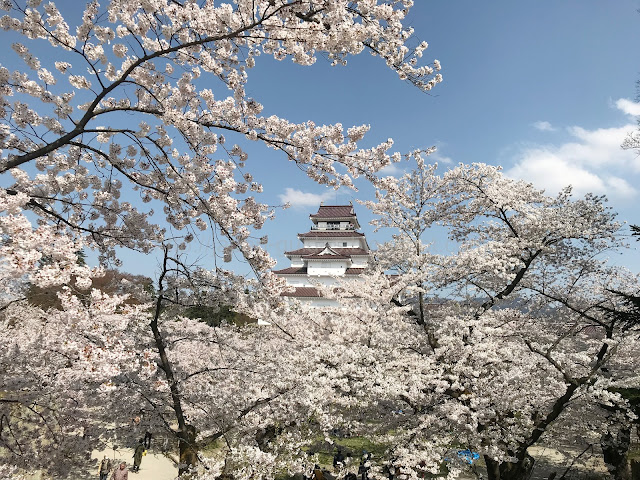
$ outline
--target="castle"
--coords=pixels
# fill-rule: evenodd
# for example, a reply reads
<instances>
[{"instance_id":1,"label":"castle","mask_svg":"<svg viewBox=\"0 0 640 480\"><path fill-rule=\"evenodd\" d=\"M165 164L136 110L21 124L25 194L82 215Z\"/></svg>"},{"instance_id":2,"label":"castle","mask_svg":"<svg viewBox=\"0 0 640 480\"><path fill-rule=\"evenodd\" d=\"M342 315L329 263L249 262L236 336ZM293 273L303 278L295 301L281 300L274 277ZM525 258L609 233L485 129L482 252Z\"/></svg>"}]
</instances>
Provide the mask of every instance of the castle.
<instances>
[{"instance_id":1,"label":"castle","mask_svg":"<svg viewBox=\"0 0 640 480\"><path fill-rule=\"evenodd\" d=\"M330 285L336 284L338 278L354 279L363 272L372 260L372 256L364 234L357 231L360 227L353 205L327 205L321 204L317 213L309 215L313 225L308 232L297 234L302 243L302 248L284 253L291 262L291 267L274 271L278 276L286 280L287 284L295 287L294 291L282 294L294 298L315 307L324 307L339 306L336 301L324 298L313 284Z\"/></svg>"}]
</instances>

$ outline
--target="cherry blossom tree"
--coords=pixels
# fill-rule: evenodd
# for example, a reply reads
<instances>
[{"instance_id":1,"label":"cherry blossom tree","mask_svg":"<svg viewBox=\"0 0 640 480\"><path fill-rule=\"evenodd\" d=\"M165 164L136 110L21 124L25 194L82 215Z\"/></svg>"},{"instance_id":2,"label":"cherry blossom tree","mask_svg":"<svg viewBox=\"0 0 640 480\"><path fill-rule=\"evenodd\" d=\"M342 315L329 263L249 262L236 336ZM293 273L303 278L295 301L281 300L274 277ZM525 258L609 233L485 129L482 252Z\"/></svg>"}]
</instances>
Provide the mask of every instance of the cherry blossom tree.
<instances>
[{"instance_id":1,"label":"cherry blossom tree","mask_svg":"<svg viewBox=\"0 0 640 480\"><path fill-rule=\"evenodd\" d=\"M410 47L412 30L403 24L412 1L342 0L240 0L230 3L165 0L113 0L105 5L89 2L76 26L51 2L1 0L1 25L21 66L7 63L0 66L0 202L2 311L1 350L2 381L0 438L3 458L14 467L44 468L59 473L87 465L76 455L111 442L131 441L125 425L140 414L179 442L181 472L203 462L209 470L201 474L212 478L231 467L238 478L265 475L296 461L308 418L320 410L301 387L300 379L315 367L299 354L314 343L303 328L301 347L291 341L295 327L278 306L280 285L268 271L273 264L258 232L274 211L258 200L262 186L241 143L257 142L276 150L320 184L351 187L356 177L374 178L376 172L401 156L390 152L392 140L368 149L358 147L369 126L316 125L312 120L297 124L272 114L244 91L247 79L262 54L310 66L321 54L338 66L365 50L378 57L402 79L427 92L442 80L439 62L420 64L426 42ZM105 272L77 261L82 248L98 250L102 264L118 263L117 248L163 252L164 263L152 293L141 291L135 302L91 288L92 281ZM211 326L181 316L181 309L194 305L214 306L221 303L270 322L273 328L262 331ZM252 266L257 280L250 282L220 268L208 273L191 266L180 252L197 236L211 247L214 256L228 262L236 251ZM26 285L60 289L60 309L43 309L25 302L22 293ZM224 438L227 455L222 459L199 459L199 448ZM255 433L275 426L279 434L262 449L256 447ZM297 437L287 430L296 424Z\"/></svg>"},{"instance_id":2,"label":"cherry blossom tree","mask_svg":"<svg viewBox=\"0 0 640 480\"><path fill-rule=\"evenodd\" d=\"M633 366L638 357L637 335L630 333L631 325L610 312L631 312L614 290L630 294L638 291L638 279L620 269L607 266L603 255L623 246L618 225L600 197L588 195L583 199L572 199L568 188L555 197L546 196L529 184L504 177L497 168L485 165L459 166L440 176L418 155L416 170L398 179L391 177L380 180L376 202L365 202L379 217L372 222L377 228L390 227L396 232L392 241L378 250L382 265L395 268L392 284L378 272L369 286L386 300L376 303L376 311L387 302L389 313L407 304L406 315L395 320L401 334L393 340L395 359L385 362L384 374L371 381L404 413L393 418L393 427L379 436L391 445L389 457L397 466L416 467L438 473L445 459L455 455L451 446L466 447L482 454L490 479L527 479L534 463L526 449L541 442L546 444L569 443L577 436L598 445L604 424L599 424L601 404L620 408L622 422L628 425L634 415L616 388L637 386L638 378ZM459 248L452 255L432 254L421 241L431 227L446 228ZM356 298L365 289L345 285L346 297ZM448 300L425 306L422 294ZM414 322L413 335L407 335L407 318ZM455 477L458 467L449 465L449 475ZM418 299L416 306L407 301L407 294Z\"/></svg>"},{"instance_id":3,"label":"cherry blossom tree","mask_svg":"<svg viewBox=\"0 0 640 480\"><path fill-rule=\"evenodd\" d=\"M115 245L148 252L169 238L182 244L190 242L199 230L213 229L216 239L223 242L225 259L236 249L261 273L273 264L260 245L251 243L251 229L258 229L273 212L253 196L263 188L247 166L248 156L240 145L228 145L225 136L258 142L279 151L322 184L351 187L353 178L374 172L390 163L391 140L371 149L359 149L357 143L369 129L366 125L343 130L342 125L294 124L274 115L264 116L262 104L246 95L244 85L261 53L309 66L321 54L327 55L336 65L345 63L347 56L367 50L379 57L402 78L427 91L440 81L439 64L419 66L417 61L427 46L424 42L411 51L406 44L413 31L401 24L412 2L407 0L382 3L374 1L238 1L236 5L159 0L138 2L112 1L102 10L96 1L89 4L74 32L53 3L3 1L2 7L11 13L2 17L1 27L24 37L24 43L15 42L12 47L27 68L11 71L4 65L0 71L3 115L1 172L14 177L7 194L28 194L28 208L51 223L84 233L105 259L113 259ZM143 202L160 203L166 227L152 212L122 199L123 192L136 190ZM56 53L39 59L34 52L46 45ZM33 176L33 166L44 173Z\"/></svg>"},{"instance_id":4,"label":"cherry blossom tree","mask_svg":"<svg viewBox=\"0 0 640 480\"><path fill-rule=\"evenodd\" d=\"M188 305L234 300L236 279L188 268L165 248L163 267L154 293L142 292L134 303L128 295L108 295L91 287L91 280L104 272L72 261L81 244L44 226L34 230L22 214L2 216L2 233L13 240L2 247L3 284L13 288L14 278L42 288L63 285L59 293L60 308L41 309L20 298L5 301L0 320L1 364L3 373L0 379L0 453L7 468L40 469L65 477L82 474L92 465L87 461L92 449L132 445L148 431L153 432L156 444L166 438L170 447L178 445L180 473L191 472L198 465L205 466L201 478L215 478L231 470L239 478L255 475L269 477L282 470L309 470L301 448L314 433L306 420L318 410L311 392L300 380L313 369L313 356L298 351L299 344L291 341L297 324L288 320L280 307L256 295L245 295L233 302L240 308L269 320L274 328L264 329L256 325L240 328L229 326L214 327L180 315ZM217 455L204 458L199 451L217 444ZM278 434L266 438L260 433L276 428ZM8 204L17 202L16 196L7 196ZM50 259L45 265L38 261L44 255Z\"/></svg>"},{"instance_id":5,"label":"cherry blossom tree","mask_svg":"<svg viewBox=\"0 0 640 480\"><path fill-rule=\"evenodd\" d=\"M180 470L209 479L232 471L236 478L272 477L283 470L308 469L301 446L339 425L388 445L388 461L413 478L445 469L451 479L467 467L455 455L461 445L482 454L490 479L524 479L532 467L527 448L576 433L593 437L592 413L604 405L616 407L618 423L627 421L628 405L616 389L639 384L633 365L639 350L628 325L610 312L629 312L617 292L636 294L637 278L606 265L601 256L620 247L619 227L600 196L574 200L568 188L553 198L486 165L459 166L440 176L416 151L417 170L399 179L376 177L376 172L401 156L391 152L391 140L366 150L358 146L369 126L296 124L275 115L245 92L246 80L263 54L309 66L321 54L338 66L367 49L406 81L427 92L441 81L439 62L420 64L426 42L409 49L412 30L403 25L411 0L239 0L229 3L164 0L113 0L105 6L90 2L73 28L52 2L3 0L0 5L7 13L0 22L24 68L0 66L0 214L0 285L4 291L0 335L0 446L8 471L18 467L43 468L59 474L88 467L80 454L114 442L133 442L143 427L159 431L178 443ZM268 272L272 264L258 230L275 211L258 200L263 188L242 145L253 141L278 151L319 184L352 188L354 179L365 176L378 187L377 201L366 203L377 215L376 228L395 228L394 242L379 248L379 264L362 281L324 292L339 297L346 309L322 313L283 306L277 297L283 286ZM103 271L77 261L82 248L98 250L102 264L117 263L117 248L163 252L163 263L153 292L139 291L135 302L90 288ZM220 268L208 273L191 266L182 252L207 230L212 253L228 262L237 251L257 275L251 282ZM214 327L182 315L187 307L222 304L271 323L267 328ZM21 287L60 288L60 309L45 310L22 300ZM452 255L434 254L422 240L433 227L446 229L458 246ZM216 444L219 456L202 458L201 448ZM426 299L433 294L448 301L434 307ZM382 465L375 465L371 474L383 475Z\"/></svg>"}]
</instances>

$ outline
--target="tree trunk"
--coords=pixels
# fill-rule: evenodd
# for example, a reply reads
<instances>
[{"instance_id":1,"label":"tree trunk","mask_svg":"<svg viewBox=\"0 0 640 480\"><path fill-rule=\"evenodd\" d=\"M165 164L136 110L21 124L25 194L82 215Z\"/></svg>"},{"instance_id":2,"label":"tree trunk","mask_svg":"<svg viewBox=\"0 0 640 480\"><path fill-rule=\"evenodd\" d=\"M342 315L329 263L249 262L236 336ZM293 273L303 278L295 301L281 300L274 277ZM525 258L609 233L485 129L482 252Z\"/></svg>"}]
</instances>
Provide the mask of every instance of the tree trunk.
<instances>
[{"instance_id":1,"label":"tree trunk","mask_svg":"<svg viewBox=\"0 0 640 480\"><path fill-rule=\"evenodd\" d=\"M197 432L194 426L187 424L185 430L179 433L178 437L179 439L179 475L186 473L191 469L197 466L198 462L198 450L196 442L196 438Z\"/></svg>"},{"instance_id":2,"label":"tree trunk","mask_svg":"<svg viewBox=\"0 0 640 480\"><path fill-rule=\"evenodd\" d=\"M640 480L640 460L635 459L630 462L631 474L631 479L634 480Z\"/></svg>"},{"instance_id":3,"label":"tree trunk","mask_svg":"<svg viewBox=\"0 0 640 480\"><path fill-rule=\"evenodd\" d=\"M534 460L526 451L517 462L499 462L492 459L485 455L484 458L487 470L488 480L528 480L532 471Z\"/></svg>"},{"instance_id":4,"label":"tree trunk","mask_svg":"<svg viewBox=\"0 0 640 480\"><path fill-rule=\"evenodd\" d=\"M631 430L630 426L621 426L615 436L610 433L602 435L600 442L603 453L603 458L609 472L613 477L614 480L630 480L631 474L627 459L627 456L630 445L630 438Z\"/></svg>"}]
</instances>

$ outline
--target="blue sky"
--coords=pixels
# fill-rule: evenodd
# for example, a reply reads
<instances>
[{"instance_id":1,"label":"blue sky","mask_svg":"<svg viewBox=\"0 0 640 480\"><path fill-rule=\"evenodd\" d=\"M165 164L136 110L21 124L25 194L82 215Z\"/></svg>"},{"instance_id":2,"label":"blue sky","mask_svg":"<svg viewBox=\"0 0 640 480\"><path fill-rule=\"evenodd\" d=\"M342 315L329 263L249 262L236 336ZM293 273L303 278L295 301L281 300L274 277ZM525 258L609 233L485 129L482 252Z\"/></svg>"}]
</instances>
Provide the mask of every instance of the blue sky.
<instances>
[{"instance_id":1,"label":"blue sky","mask_svg":"<svg viewBox=\"0 0 640 480\"><path fill-rule=\"evenodd\" d=\"M363 142L368 147L392 137L399 152L436 145L439 151L432 157L442 166L476 162L502 165L507 175L528 180L554 195L561 186L572 183L577 194L591 193L606 194L623 222L640 223L637 205L640 195L640 159L637 153L619 149L626 133L634 128L640 107L633 102L640 73L640 0L544 0L524 2L509 0L476 1L468 0L416 0L407 23L415 28L415 42L429 42L424 61L441 60L444 81L427 95L401 80L378 59L366 54L349 58L347 67L333 67L322 57L312 67L301 67L288 60L278 62L264 55L258 58L256 68L249 70L248 94L264 105L263 115L275 114L296 122L312 120L318 124L340 122L346 127L369 123L372 129ZM273 205L291 202L292 208L277 213L276 220L267 223L263 232L269 235L268 251L278 260L277 269L290 265L283 252L300 247L295 233L306 231L310 224L308 214L315 212L320 201L342 204L374 196L370 187L360 181L359 191L331 190L315 184L279 153L245 142L250 156L246 166L265 187L259 201ZM125 270L153 276L158 262L124 253ZM389 233L374 234L366 222L370 217L363 207L355 207L371 246L388 239ZM616 257L615 261L640 273L640 254L632 241L632 249ZM75 0L56 1L62 13L77 16L81 13ZM206 267L214 266L206 251L197 252L192 242L193 254ZM441 252L452 246L436 234L430 239ZM10 55L1 54L0 63L11 63ZM237 269L246 273L247 267L233 263Z\"/></svg>"},{"instance_id":2,"label":"blue sky","mask_svg":"<svg viewBox=\"0 0 640 480\"><path fill-rule=\"evenodd\" d=\"M376 58L364 55L350 59L347 67L332 68L322 58L312 67L299 67L288 62L276 62L263 57L249 76L248 92L264 104L266 110L296 121L311 119L317 123L370 124L372 129L365 140L372 144L392 137L399 152L436 145L439 149L433 158L442 165L477 162L501 165L509 176L526 179L553 195L565 184L572 184L577 196L589 192L607 195L622 221L640 223L637 205L640 197L640 160L637 153L619 149L626 133L635 127L640 107L634 103L636 82L640 79L640 13L640 1L624 0L612 2L581 0L536 2L417 0L408 18L418 40L430 43L424 58L442 61L444 81L427 95L402 82ZM277 221L266 227L270 237L269 251L278 261L278 269L289 265L281 251L299 246L295 235L309 226L308 214L314 212L320 199L340 203L371 197L372 191L360 183L360 192L334 191L313 184L288 164L265 161L265 188L270 204L286 197L295 207L279 214ZM634 248L613 260L629 267L640 272L640 256L633 241ZM374 234L365 226L371 245L386 239L385 233ZM443 238L432 238L438 248L448 248ZM369 217L362 207L356 209L362 221Z\"/></svg>"}]
</instances>

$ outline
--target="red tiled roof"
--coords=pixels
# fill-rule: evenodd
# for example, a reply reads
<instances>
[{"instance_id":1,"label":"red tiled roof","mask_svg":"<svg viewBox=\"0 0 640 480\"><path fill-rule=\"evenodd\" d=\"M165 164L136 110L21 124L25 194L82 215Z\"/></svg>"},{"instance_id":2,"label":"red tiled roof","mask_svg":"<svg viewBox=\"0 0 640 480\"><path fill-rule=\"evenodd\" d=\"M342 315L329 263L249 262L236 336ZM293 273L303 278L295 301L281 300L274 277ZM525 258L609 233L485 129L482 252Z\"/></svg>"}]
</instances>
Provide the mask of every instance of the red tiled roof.
<instances>
[{"instance_id":1,"label":"red tiled roof","mask_svg":"<svg viewBox=\"0 0 640 480\"><path fill-rule=\"evenodd\" d=\"M310 231L306 233L298 234L298 237L323 237L327 238L334 237L363 237L364 235L363 233L352 231L337 231Z\"/></svg>"},{"instance_id":2,"label":"red tiled roof","mask_svg":"<svg viewBox=\"0 0 640 480\"><path fill-rule=\"evenodd\" d=\"M289 267L284 269L278 270L274 270L273 273L280 275L306 275L308 272L307 267ZM365 268L348 268L344 271L346 275L357 275L362 274L365 270Z\"/></svg>"},{"instance_id":3,"label":"red tiled roof","mask_svg":"<svg viewBox=\"0 0 640 480\"><path fill-rule=\"evenodd\" d=\"M281 293L281 296L300 297L322 297L318 290L314 287L296 287L294 292L285 292Z\"/></svg>"},{"instance_id":4,"label":"red tiled roof","mask_svg":"<svg viewBox=\"0 0 640 480\"><path fill-rule=\"evenodd\" d=\"M317 213L309 216L312 218L342 218L355 217L355 213L352 205L347 205L325 206L321 205Z\"/></svg>"},{"instance_id":5,"label":"red tiled roof","mask_svg":"<svg viewBox=\"0 0 640 480\"><path fill-rule=\"evenodd\" d=\"M296 250L292 251L284 252L285 255L301 255L299 256L306 255L314 254L318 253L324 249L322 248L303 248Z\"/></svg>"},{"instance_id":6,"label":"red tiled roof","mask_svg":"<svg viewBox=\"0 0 640 480\"><path fill-rule=\"evenodd\" d=\"M278 274L301 274L306 275L307 273L307 268L305 267L289 267L284 269L278 270L274 270L273 273Z\"/></svg>"},{"instance_id":7,"label":"red tiled roof","mask_svg":"<svg viewBox=\"0 0 640 480\"><path fill-rule=\"evenodd\" d=\"M342 255L353 256L367 256L371 253L366 250L359 248L335 247L331 247L334 251ZM285 251L285 255L298 255L302 256L307 255L313 255L318 253L324 250L324 248L304 248L292 251L286 252Z\"/></svg>"},{"instance_id":8,"label":"red tiled roof","mask_svg":"<svg viewBox=\"0 0 640 480\"><path fill-rule=\"evenodd\" d=\"M346 268L345 274L350 275L358 275L363 273L365 269L363 268L348 268L347 270Z\"/></svg>"}]
</instances>

